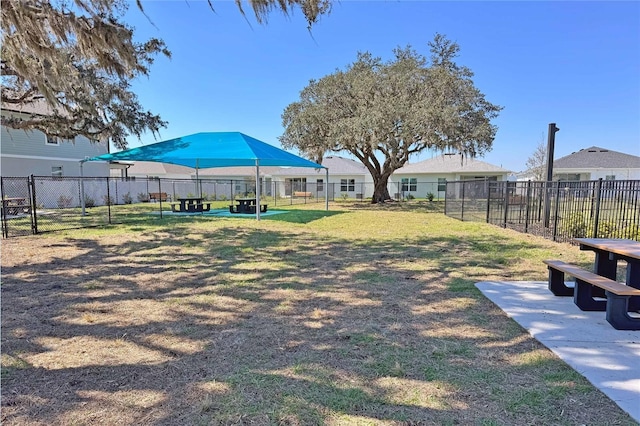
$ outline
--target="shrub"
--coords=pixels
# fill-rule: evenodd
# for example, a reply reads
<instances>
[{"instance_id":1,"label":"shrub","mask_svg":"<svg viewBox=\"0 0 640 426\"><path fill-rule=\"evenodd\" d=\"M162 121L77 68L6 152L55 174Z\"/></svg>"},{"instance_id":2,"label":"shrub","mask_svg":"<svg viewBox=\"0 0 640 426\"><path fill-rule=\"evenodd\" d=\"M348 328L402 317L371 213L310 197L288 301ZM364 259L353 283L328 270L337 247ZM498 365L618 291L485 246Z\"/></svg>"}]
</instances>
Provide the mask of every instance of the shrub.
<instances>
[{"instance_id":1,"label":"shrub","mask_svg":"<svg viewBox=\"0 0 640 426\"><path fill-rule=\"evenodd\" d=\"M574 213L562 221L562 228L564 232L567 235L572 238L577 238L586 237L590 235L591 226L590 219L581 213Z\"/></svg>"},{"instance_id":2,"label":"shrub","mask_svg":"<svg viewBox=\"0 0 640 426\"><path fill-rule=\"evenodd\" d=\"M138 193L137 198L139 202L149 202L149 198L148 194L144 193Z\"/></svg>"},{"instance_id":3,"label":"shrub","mask_svg":"<svg viewBox=\"0 0 640 426\"><path fill-rule=\"evenodd\" d=\"M57 203L59 208L66 208L71 207L73 200L74 199L70 196L66 196L62 195L58 198Z\"/></svg>"},{"instance_id":4,"label":"shrub","mask_svg":"<svg viewBox=\"0 0 640 426\"><path fill-rule=\"evenodd\" d=\"M91 197L85 194L84 198L85 206L86 207L94 207L95 205L95 200Z\"/></svg>"},{"instance_id":5,"label":"shrub","mask_svg":"<svg viewBox=\"0 0 640 426\"><path fill-rule=\"evenodd\" d=\"M412 194L408 194L406 197L407 200L411 200L415 199L415 196Z\"/></svg>"},{"instance_id":6,"label":"shrub","mask_svg":"<svg viewBox=\"0 0 640 426\"><path fill-rule=\"evenodd\" d=\"M107 195L104 195L102 196L104 205L110 206L111 205L115 204L113 199L112 197Z\"/></svg>"},{"instance_id":7,"label":"shrub","mask_svg":"<svg viewBox=\"0 0 640 426\"><path fill-rule=\"evenodd\" d=\"M216 198L222 201L226 201L227 199L226 195L222 194L220 195Z\"/></svg>"},{"instance_id":8,"label":"shrub","mask_svg":"<svg viewBox=\"0 0 640 426\"><path fill-rule=\"evenodd\" d=\"M428 192L426 195L427 200L429 201L433 201L434 199L434 194L432 192Z\"/></svg>"},{"instance_id":9,"label":"shrub","mask_svg":"<svg viewBox=\"0 0 640 426\"><path fill-rule=\"evenodd\" d=\"M346 193L341 193L341 197L343 200L347 200L348 198L348 194Z\"/></svg>"},{"instance_id":10,"label":"shrub","mask_svg":"<svg viewBox=\"0 0 640 426\"><path fill-rule=\"evenodd\" d=\"M123 200L124 204L132 204L133 200L131 195L128 191L127 193L123 195Z\"/></svg>"}]
</instances>

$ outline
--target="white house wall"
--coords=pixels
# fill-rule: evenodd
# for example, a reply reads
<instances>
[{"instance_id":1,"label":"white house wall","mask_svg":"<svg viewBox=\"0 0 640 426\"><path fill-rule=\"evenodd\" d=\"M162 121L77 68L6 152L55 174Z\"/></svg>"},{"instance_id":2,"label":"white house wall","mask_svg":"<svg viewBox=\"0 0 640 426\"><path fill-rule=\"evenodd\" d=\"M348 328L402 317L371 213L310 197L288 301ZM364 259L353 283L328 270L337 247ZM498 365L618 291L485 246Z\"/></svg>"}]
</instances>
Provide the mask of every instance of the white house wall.
<instances>
[{"instance_id":1,"label":"white house wall","mask_svg":"<svg viewBox=\"0 0 640 426\"><path fill-rule=\"evenodd\" d=\"M31 175L40 176L52 176L52 167L62 167L63 176L80 176L80 164L79 160L71 160L59 158L51 158L47 159L39 158L31 158L23 156L9 155L2 153L1 157L0 170L1 175L5 177L22 177ZM83 164L83 172L84 176L99 177L105 177L109 175L109 169L107 163L94 163L92 162Z\"/></svg>"},{"instance_id":2,"label":"white house wall","mask_svg":"<svg viewBox=\"0 0 640 426\"><path fill-rule=\"evenodd\" d=\"M83 159L108 153L105 143L93 143L84 137L77 137L75 142L63 141L56 145L46 143L46 135L39 130L28 131L12 129L2 126L0 131L1 169L2 176L23 176L34 175L51 176L53 167L63 166L63 176L80 176L80 170L79 162ZM83 168L86 176L109 176L109 169L107 163L96 163ZM4 110L2 114L8 114Z\"/></svg>"}]
</instances>

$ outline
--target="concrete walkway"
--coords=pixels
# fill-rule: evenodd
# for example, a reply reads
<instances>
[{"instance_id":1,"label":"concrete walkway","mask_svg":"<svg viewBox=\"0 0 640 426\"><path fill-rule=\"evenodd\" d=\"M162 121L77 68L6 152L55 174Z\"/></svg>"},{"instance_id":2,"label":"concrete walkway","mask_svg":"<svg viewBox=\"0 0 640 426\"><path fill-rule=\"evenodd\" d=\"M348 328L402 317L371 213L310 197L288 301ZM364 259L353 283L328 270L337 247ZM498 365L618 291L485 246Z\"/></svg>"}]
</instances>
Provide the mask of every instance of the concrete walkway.
<instances>
[{"instance_id":1,"label":"concrete walkway","mask_svg":"<svg viewBox=\"0 0 640 426\"><path fill-rule=\"evenodd\" d=\"M623 331L614 329L606 320L604 312L582 312L573 302L572 297L556 297L548 290L546 282L480 282L475 285L481 292L523 327L535 338L551 350L614 401L640 423L640 331Z\"/></svg>"}]
</instances>

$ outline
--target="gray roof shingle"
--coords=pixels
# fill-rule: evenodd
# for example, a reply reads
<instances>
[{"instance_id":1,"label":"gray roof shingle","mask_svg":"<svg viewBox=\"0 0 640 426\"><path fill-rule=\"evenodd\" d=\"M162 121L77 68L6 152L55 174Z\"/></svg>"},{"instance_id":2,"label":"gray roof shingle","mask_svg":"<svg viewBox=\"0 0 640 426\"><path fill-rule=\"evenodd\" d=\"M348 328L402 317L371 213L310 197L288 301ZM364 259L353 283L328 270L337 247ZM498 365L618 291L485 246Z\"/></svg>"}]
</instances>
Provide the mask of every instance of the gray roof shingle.
<instances>
[{"instance_id":1,"label":"gray roof shingle","mask_svg":"<svg viewBox=\"0 0 640 426\"><path fill-rule=\"evenodd\" d=\"M464 158L460 155L454 155L444 154L439 156L415 163L406 164L401 168L395 171L394 174L421 174L428 173L432 174L455 173L485 173L489 172L496 173L508 173L509 170L472 158Z\"/></svg>"},{"instance_id":2,"label":"gray roof shingle","mask_svg":"<svg viewBox=\"0 0 640 426\"><path fill-rule=\"evenodd\" d=\"M554 169L569 169L614 168L640 168L640 157L611 150L599 147L593 146L573 153L555 160L553 164Z\"/></svg>"}]
</instances>

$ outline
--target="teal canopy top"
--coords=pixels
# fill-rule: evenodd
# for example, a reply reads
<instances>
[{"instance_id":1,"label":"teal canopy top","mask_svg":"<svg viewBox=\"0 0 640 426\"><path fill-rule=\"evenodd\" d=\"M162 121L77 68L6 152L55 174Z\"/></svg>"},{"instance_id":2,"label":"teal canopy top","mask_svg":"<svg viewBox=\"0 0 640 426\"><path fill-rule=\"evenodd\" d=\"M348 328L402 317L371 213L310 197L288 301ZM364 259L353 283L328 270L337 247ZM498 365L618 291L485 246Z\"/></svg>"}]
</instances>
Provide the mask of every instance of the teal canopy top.
<instances>
[{"instance_id":1,"label":"teal canopy top","mask_svg":"<svg viewBox=\"0 0 640 426\"><path fill-rule=\"evenodd\" d=\"M203 132L159 142L114 153L89 158L83 161L144 161L168 163L199 169L218 167L247 166L281 166L314 168L319 169L325 167L251 137L239 132Z\"/></svg>"}]
</instances>

